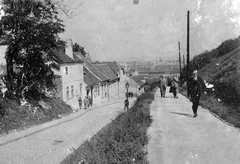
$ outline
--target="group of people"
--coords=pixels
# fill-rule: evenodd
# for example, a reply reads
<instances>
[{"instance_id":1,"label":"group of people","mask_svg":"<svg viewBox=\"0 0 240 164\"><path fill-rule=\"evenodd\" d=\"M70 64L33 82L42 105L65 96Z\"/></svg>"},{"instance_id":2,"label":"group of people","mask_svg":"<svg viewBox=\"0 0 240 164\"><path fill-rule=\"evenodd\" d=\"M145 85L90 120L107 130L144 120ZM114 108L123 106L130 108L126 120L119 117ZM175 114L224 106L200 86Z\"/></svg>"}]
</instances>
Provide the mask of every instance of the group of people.
<instances>
[{"instance_id":1,"label":"group of people","mask_svg":"<svg viewBox=\"0 0 240 164\"><path fill-rule=\"evenodd\" d=\"M198 116L197 109L198 111L199 101L201 96L204 91L205 91L206 87L204 82L202 78L198 76L198 74L197 70L193 70L193 75L189 78L188 83L188 96L190 99L192 103L193 117L197 117ZM166 93L166 89L169 85L170 89L169 92L172 93L173 93L174 98L178 98L179 88L179 82L176 78L172 77L166 78L165 76L161 76L160 78L159 85L160 89L161 97L165 97Z\"/></svg>"},{"instance_id":2,"label":"group of people","mask_svg":"<svg viewBox=\"0 0 240 164\"><path fill-rule=\"evenodd\" d=\"M178 85L179 81L174 77L168 77L168 78L165 76L160 76L159 86L160 88L161 97L165 97L166 93L166 89L169 85L170 88L169 93L173 93L174 98L178 98L179 88L179 83Z\"/></svg>"},{"instance_id":3,"label":"group of people","mask_svg":"<svg viewBox=\"0 0 240 164\"><path fill-rule=\"evenodd\" d=\"M81 110L82 106L82 102L84 105L84 109L88 109L91 105L92 107L92 98L89 96L85 96L84 100L83 101L81 97L78 98L79 107Z\"/></svg>"}]
</instances>

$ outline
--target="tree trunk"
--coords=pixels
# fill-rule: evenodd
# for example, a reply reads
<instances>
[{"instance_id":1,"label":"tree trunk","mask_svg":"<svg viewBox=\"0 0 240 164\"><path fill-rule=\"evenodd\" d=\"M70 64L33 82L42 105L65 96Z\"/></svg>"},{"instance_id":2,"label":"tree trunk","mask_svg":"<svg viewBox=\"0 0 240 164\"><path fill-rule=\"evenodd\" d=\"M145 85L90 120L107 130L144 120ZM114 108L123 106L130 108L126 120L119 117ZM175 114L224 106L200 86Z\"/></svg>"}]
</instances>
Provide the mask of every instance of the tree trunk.
<instances>
[{"instance_id":1,"label":"tree trunk","mask_svg":"<svg viewBox=\"0 0 240 164\"><path fill-rule=\"evenodd\" d=\"M14 78L13 75L14 77L13 66L13 57L12 59L11 55L7 54L9 55L6 55L6 61L7 73L7 77L6 82L8 83L6 83L8 91L11 91L9 92L13 91L13 82Z\"/></svg>"}]
</instances>

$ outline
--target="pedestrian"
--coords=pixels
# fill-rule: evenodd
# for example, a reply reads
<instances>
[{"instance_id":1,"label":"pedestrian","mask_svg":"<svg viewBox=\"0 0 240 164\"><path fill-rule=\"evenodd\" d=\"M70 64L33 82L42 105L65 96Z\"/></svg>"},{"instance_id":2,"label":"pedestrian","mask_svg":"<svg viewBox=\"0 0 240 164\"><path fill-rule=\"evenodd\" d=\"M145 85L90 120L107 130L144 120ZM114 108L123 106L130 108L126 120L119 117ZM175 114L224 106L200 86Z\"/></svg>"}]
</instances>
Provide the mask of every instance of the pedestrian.
<instances>
[{"instance_id":1,"label":"pedestrian","mask_svg":"<svg viewBox=\"0 0 240 164\"><path fill-rule=\"evenodd\" d=\"M81 110L82 105L82 101L81 97L78 98L79 107Z\"/></svg>"},{"instance_id":2,"label":"pedestrian","mask_svg":"<svg viewBox=\"0 0 240 164\"><path fill-rule=\"evenodd\" d=\"M85 109L87 109L89 105L89 101L87 97L88 96L85 96L84 101L84 105Z\"/></svg>"},{"instance_id":3,"label":"pedestrian","mask_svg":"<svg viewBox=\"0 0 240 164\"><path fill-rule=\"evenodd\" d=\"M129 107L129 100L127 98L124 102L124 110L127 109L128 111Z\"/></svg>"},{"instance_id":4,"label":"pedestrian","mask_svg":"<svg viewBox=\"0 0 240 164\"><path fill-rule=\"evenodd\" d=\"M88 107L91 106L92 108L92 99L89 95L88 98L89 103Z\"/></svg>"},{"instance_id":5,"label":"pedestrian","mask_svg":"<svg viewBox=\"0 0 240 164\"><path fill-rule=\"evenodd\" d=\"M194 70L192 75L189 80L189 91L190 99L192 103L192 108L194 115L194 117L197 117L198 116L197 111L201 94L205 89L206 88L203 80L198 75L198 74L197 70Z\"/></svg>"},{"instance_id":6,"label":"pedestrian","mask_svg":"<svg viewBox=\"0 0 240 164\"><path fill-rule=\"evenodd\" d=\"M173 78L172 85L172 89L174 97L174 98L178 98L179 88L178 80L175 78Z\"/></svg>"},{"instance_id":7,"label":"pedestrian","mask_svg":"<svg viewBox=\"0 0 240 164\"><path fill-rule=\"evenodd\" d=\"M161 79L161 84L162 96L160 97L165 97L166 93L167 84L167 80L165 76L164 75L162 81Z\"/></svg>"},{"instance_id":8,"label":"pedestrian","mask_svg":"<svg viewBox=\"0 0 240 164\"><path fill-rule=\"evenodd\" d=\"M163 77L162 74L159 78L159 85L161 97L163 97L162 87L161 83L162 84Z\"/></svg>"}]
</instances>

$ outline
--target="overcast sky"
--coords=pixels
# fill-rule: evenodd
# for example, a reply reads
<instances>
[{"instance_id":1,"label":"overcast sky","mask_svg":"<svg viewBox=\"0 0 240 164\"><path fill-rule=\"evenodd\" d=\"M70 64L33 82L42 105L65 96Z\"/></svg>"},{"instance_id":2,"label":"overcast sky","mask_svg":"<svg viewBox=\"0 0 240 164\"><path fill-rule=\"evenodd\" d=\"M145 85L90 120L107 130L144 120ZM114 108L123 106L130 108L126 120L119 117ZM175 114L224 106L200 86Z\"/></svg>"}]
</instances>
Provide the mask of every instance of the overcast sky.
<instances>
[{"instance_id":1,"label":"overcast sky","mask_svg":"<svg viewBox=\"0 0 240 164\"><path fill-rule=\"evenodd\" d=\"M229 39L238 37L240 34L240 0L139 0L139 4L133 4L133 0L76 0L81 6L78 10L78 15L72 19L65 20L66 27L66 31L62 37L71 38L73 41L78 43L86 49L90 54L94 60L114 60L118 61L129 60L155 60L161 58L167 60L177 59L178 55L178 41L181 41L181 53L186 55L187 25L187 11L190 10L190 57L196 55L206 50L210 50L218 46L223 41Z\"/></svg>"}]
</instances>

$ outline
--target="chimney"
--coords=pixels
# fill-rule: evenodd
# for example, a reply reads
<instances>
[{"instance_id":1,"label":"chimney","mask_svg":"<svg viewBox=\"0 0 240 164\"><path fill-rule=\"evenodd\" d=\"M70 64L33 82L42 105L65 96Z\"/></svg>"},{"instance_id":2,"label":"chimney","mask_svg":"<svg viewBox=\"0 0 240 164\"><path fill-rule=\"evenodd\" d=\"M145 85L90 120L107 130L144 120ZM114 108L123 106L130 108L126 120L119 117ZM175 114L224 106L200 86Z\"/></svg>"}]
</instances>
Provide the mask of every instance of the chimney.
<instances>
[{"instance_id":1,"label":"chimney","mask_svg":"<svg viewBox=\"0 0 240 164\"><path fill-rule=\"evenodd\" d=\"M73 59L73 47L72 40L71 39L67 39L66 44L65 51L66 55Z\"/></svg>"}]
</instances>

